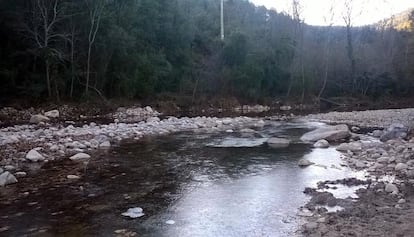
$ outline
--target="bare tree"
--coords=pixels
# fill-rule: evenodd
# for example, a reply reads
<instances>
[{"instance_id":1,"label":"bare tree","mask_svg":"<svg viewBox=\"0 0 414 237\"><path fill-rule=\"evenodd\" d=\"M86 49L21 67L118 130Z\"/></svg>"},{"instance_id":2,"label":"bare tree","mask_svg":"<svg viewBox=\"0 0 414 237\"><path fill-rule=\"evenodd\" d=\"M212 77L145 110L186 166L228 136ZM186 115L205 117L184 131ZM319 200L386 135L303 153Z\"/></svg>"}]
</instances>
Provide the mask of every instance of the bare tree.
<instances>
[{"instance_id":1,"label":"bare tree","mask_svg":"<svg viewBox=\"0 0 414 237\"><path fill-rule=\"evenodd\" d=\"M330 52L331 46L330 48L331 40L331 32L335 15L335 13L334 8L336 4L334 0L331 4L329 11L328 16L323 18L325 22L328 26L326 32L327 36L326 37L326 41L324 47L323 58L324 56L324 62L323 83L321 88L318 94L318 98L320 99L325 89L327 84L329 68L330 56Z\"/></svg>"},{"instance_id":2,"label":"bare tree","mask_svg":"<svg viewBox=\"0 0 414 237\"><path fill-rule=\"evenodd\" d=\"M73 98L74 83L75 77L75 54L76 36L76 28L73 17L71 18L70 27L70 31L71 29L70 36L70 55L71 73L71 77L70 94L70 98Z\"/></svg>"},{"instance_id":3,"label":"bare tree","mask_svg":"<svg viewBox=\"0 0 414 237\"><path fill-rule=\"evenodd\" d=\"M293 85L294 79L295 74L299 73L302 80L302 93L301 100L304 101L305 91L305 76L303 60L303 56L304 34L304 21L301 17L302 11L302 6L299 0L292 0L292 15L294 22L293 41L294 39L294 49L293 62L290 69L291 74L287 94L286 96L289 97Z\"/></svg>"},{"instance_id":4,"label":"bare tree","mask_svg":"<svg viewBox=\"0 0 414 237\"><path fill-rule=\"evenodd\" d=\"M352 86L351 91L352 95L355 92L357 84L356 71L356 60L354 52L353 33L354 17L361 16L363 7L359 8L357 13L354 7L354 0L344 0L344 10L342 13L342 17L344 21L346 27L347 47L346 46L348 59L350 63L350 77L352 81ZM365 5L364 0L361 0L361 6Z\"/></svg>"},{"instance_id":5,"label":"bare tree","mask_svg":"<svg viewBox=\"0 0 414 237\"><path fill-rule=\"evenodd\" d=\"M87 63L86 80L85 89L85 93L87 96L90 85L90 67L92 48L95 42L98 31L99 30L105 4L105 1L99 0L85 0L88 10L90 25L88 36L88 46Z\"/></svg>"},{"instance_id":6,"label":"bare tree","mask_svg":"<svg viewBox=\"0 0 414 237\"><path fill-rule=\"evenodd\" d=\"M51 68L53 63L53 59L62 59L63 55L62 51L56 47L58 41L66 38L65 34L58 33L58 29L57 24L64 18L63 5L61 1L57 0L33 0L31 3L31 9L32 9L25 25L25 31L29 33L29 38L33 43L35 50L35 52L43 58L45 65L46 83L49 98L52 96L52 83L55 83L55 94L59 100L59 96L57 82L52 80L51 73Z\"/></svg>"}]
</instances>

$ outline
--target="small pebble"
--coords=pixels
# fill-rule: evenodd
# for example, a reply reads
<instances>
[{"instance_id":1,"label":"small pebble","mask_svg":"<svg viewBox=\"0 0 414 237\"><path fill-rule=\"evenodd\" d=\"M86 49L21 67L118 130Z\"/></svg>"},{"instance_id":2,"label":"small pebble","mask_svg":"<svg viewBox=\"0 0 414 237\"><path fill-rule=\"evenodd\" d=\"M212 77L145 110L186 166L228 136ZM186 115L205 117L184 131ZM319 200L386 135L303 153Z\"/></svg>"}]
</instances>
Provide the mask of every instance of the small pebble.
<instances>
[{"instance_id":1,"label":"small pebble","mask_svg":"<svg viewBox=\"0 0 414 237\"><path fill-rule=\"evenodd\" d=\"M406 203L406 200L404 199L400 199L398 202L398 204L402 204Z\"/></svg>"},{"instance_id":2,"label":"small pebble","mask_svg":"<svg viewBox=\"0 0 414 237\"><path fill-rule=\"evenodd\" d=\"M166 224L170 225L174 225L175 223L175 221L173 220L169 220L165 222Z\"/></svg>"},{"instance_id":3,"label":"small pebble","mask_svg":"<svg viewBox=\"0 0 414 237\"><path fill-rule=\"evenodd\" d=\"M67 175L67 179L80 179L80 177L76 175Z\"/></svg>"}]
</instances>

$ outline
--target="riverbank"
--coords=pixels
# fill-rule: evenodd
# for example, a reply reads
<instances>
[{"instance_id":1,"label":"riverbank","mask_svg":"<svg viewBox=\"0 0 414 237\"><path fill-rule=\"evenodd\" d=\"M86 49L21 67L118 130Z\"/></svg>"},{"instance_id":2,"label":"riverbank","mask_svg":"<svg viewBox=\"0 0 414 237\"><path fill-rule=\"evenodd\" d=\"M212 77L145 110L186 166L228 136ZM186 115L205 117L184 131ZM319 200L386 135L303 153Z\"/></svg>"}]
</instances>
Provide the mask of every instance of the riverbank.
<instances>
[{"instance_id":1,"label":"riverbank","mask_svg":"<svg viewBox=\"0 0 414 237\"><path fill-rule=\"evenodd\" d=\"M311 212L307 218L307 222L302 229L305 236L414 236L414 228L411 221L414 215L414 140L408 133L413 124L414 114L414 109L402 109L400 110L387 110L352 112L335 112L304 116L307 119L337 124L346 123L358 131L360 127L375 131L365 134L360 134L359 139L338 145L336 149L342 153L342 158L348 166L356 170L366 172L366 178L359 180L338 180L319 183L318 187L326 192L309 189L305 190L312 198L306 206ZM350 198L340 199L329 193L334 193L333 187L338 184L353 187L363 184L364 188L357 190L358 198ZM340 206L343 210L336 212L329 212L322 206L330 204ZM405 130L396 132L396 128Z\"/></svg>"}]
</instances>

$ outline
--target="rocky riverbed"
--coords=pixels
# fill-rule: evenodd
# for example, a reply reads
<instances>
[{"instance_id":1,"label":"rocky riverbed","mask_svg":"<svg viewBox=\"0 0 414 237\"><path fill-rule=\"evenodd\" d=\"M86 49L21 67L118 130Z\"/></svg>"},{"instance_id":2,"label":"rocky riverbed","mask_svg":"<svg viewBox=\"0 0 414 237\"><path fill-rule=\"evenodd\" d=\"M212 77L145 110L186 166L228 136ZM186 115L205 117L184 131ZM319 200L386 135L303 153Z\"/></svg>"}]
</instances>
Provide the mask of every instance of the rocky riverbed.
<instances>
[{"instance_id":1,"label":"rocky riverbed","mask_svg":"<svg viewBox=\"0 0 414 237\"><path fill-rule=\"evenodd\" d=\"M183 118L170 117L161 119L157 116L161 114L147 106L143 108L118 109L115 113L110 115L113 122L106 124L98 124L94 122L86 123L76 123L72 121L66 121L58 120L60 111L54 110L39 114L31 115L30 124L5 127L0 129L0 187L18 182L19 178L26 176L32 169L39 168L44 163L58 159L68 158L74 161L87 161L94 152L105 150L123 140L138 140L147 136L164 135L179 132L192 131L198 133L236 132L254 128L261 128L266 124L261 118L238 117L228 118L205 117Z\"/></svg>"},{"instance_id":2,"label":"rocky riverbed","mask_svg":"<svg viewBox=\"0 0 414 237\"><path fill-rule=\"evenodd\" d=\"M321 114L311 114L303 117L304 119L321 121L323 122L339 124L347 124L353 126L365 127L374 128L388 128L392 124L397 123L402 124L408 127L413 127L414 110L412 107L407 109L400 109L378 110L359 111L345 112L332 112Z\"/></svg>"},{"instance_id":3,"label":"rocky riverbed","mask_svg":"<svg viewBox=\"0 0 414 237\"><path fill-rule=\"evenodd\" d=\"M342 153L342 157L348 166L354 169L366 172L366 176L360 179L326 181L318 184L318 189L306 189L305 192L313 198L306 206L307 222L302 228L303 234L309 236L414 236L414 228L411 221L414 216L414 138L409 137L410 129L413 123L414 109L403 109L401 110L385 110L341 113L337 112L305 116L306 119L335 123L345 123L350 125L354 131L358 131L359 127L379 129L366 134L353 135L350 140L337 146L336 149ZM339 198L335 195L335 188L338 184L357 188L357 197L345 197ZM325 206L340 206L340 211L328 212Z\"/></svg>"},{"instance_id":4,"label":"rocky riverbed","mask_svg":"<svg viewBox=\"0 0 414 237\"><path fill-rule=\"evenodd\" d=\"M342 153L342 158L348 167L367 173L359 179L329 180L319 183L317 189L307 188L304 192L312 197L310 201L301 211L299 215L306 217L306 223L302 228L302 234L309 236L414 236L414 230L410 221L414 216L414 140L410 136L414 110L410 109L338 113L334 112L325 114L309 115L298 119L320 121L341 125L321 128L303 135L302 140L306 143L314 143L315 148L322 149L332 146ZM255 129L263 128L267 121L261 118L239 117L218 118L214 117L199 117L189 118L163 117L150 107L140 108L119 109L105 118L111 122L107 123L71 121L60 117L60 110L52 110L26 116L27 124L4 127L0 129L0 186L11 185L36 173L38 168L53 160L66 159L70 162L87 162L96 153L107 151L110 147L124 140L139 140L145 137L189 131L196 133L227 133L254 134ZM291 141L281 138L259 139L261 144L267 141L269 147L287 147ZM335 192L340 185L354 188L359 196L349 197L338 196ZM315 164L303 158L298 164L304 168ZM65 178L72 180L82 178L77 175L69 175ZM283 116L266 118L270 120L287 119Z\"/></svg>"}]
</instances>

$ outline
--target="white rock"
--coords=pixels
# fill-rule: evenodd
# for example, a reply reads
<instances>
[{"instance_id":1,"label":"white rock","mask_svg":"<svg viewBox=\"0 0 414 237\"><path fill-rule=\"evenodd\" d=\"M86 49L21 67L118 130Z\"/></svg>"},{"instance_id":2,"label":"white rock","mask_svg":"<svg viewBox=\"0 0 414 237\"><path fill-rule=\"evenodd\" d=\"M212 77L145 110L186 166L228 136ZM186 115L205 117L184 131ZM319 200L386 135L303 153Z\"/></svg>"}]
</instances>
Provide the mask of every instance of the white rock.
<instances>
[{"instance_id":1,"label":"white rock","mask_svg":"<svg viewBox=\"0 0 414 237\"><path fill-rule=\"evenodd\" d=\"M147 119L146 122L149 123L153 123L160 122L160 119L157 117L151 117Z\"/></svg>"},{"instance_id":2,"label":"white rock","mask_svg":"<svg viewBox=\"0 0 414 237\"><path fill-rule=\"evenodd\" d=\"M152 113L154 112L152 108L150 106L146 106L144 109L147 111L145 112Z\"/></svg>"},{"instance_id":3,"label":"white rock","mask_svg":"<svg viewBox=\"0 0 414 237\"><path fill-rule=\"evenodd\" d=\"M313 146L313 147L318 148L328 148L330 144L329 143L327 140L321 139L323 140L318 140Z\"/></svg>"},{"instance_id":4,"label":"white rock","mask_svg":"<svg viewBox=\"0 0 414 237\"><path fill-rule=\"evenodd\" d=\"M27 173L25 172L19 171L21 172L16 172L15 174L16 178L17 176L18 178L27 176Z\"/></svg>"},{"instance_id":5,"label":"white rock","mask_svg":"<svg viewBox=\"0 0 414 237\"><path fill-rule=\"evenodd\" d=\"M404 138L406 137L409 129L404 125L403 124L395 123L394 123L390 125L390 126L383 134L380 138L381 141L384 142L395 139Z\"/></svg>"},{"instance_id":6,"label":"white rock","mask_svg":"<svg viewBox=\"0 0 414 237\"><path fill-rule=\"evenodd\" d=\"M213 142L206 144L207 146L212 147L218 147L222 148L227 147L227 148L232 147L258 147L264 145L264 144L267 140L267 138L259 138L255 139L247 138L225 138L224 140Z\"/></svg>"},{"instance_id":7,"label":"white rock","mask_svg":"<svg viewBox=\"0 0 414 237\"><path fill-rule=\"evenodd\" d=\"M365 168L366 166L364 162L360 161L355 161L354 166L355 164L356 168Z\"/></svg>"},{"instance_id":8,"label":"white rock","mask_svg":"<svg viewBox=\"0 0 414 237\"><path fill-rule=\"evenodd\" d=\"M80 177L76 175L67 175L67 179L80 179Z\"/></svg>"},{"instance_id":9,"label":"white rock","mask_svg":"<svg viewBox=\"0 0 414 237\"><path fill-rule=\"evenodd\" d=\"M303 217L312 217L314 215L313 212L306 208L301 210L300 210L297 215Z\"/></svg>"},{"instance_id":10,"label":"white rock","mask_svg":"<svg viewBox=\"0 0 414 237\"><path fill-rule=\"evenodd\" d=\"M289 111L293 108L290 106L285 106L287 105L283 106L280 106L280 110L283 111Z\"/></svg>"},{"instance_id":11,"label":"white rock","mask_svg":"<svg viewBox=\"0 0 414 237\"><path fill-rule=\"evenodd\" d=\"M222 124L225 125L229 125L233 123L233 120L230 118L226 118L222 120Z\"/></svg>"},{"instance_id":12,"label":"white rock","mask_svg":"<svg viewBox=\"0 0 414 237\"><path fill-rule=\"evenodd\" d=\"M245 129L241 129L240 132L241 133L255 133L255 130L247 128L243 128Z\"/></svg>"},{"instance_id":13,"label":"white rock","mask_svg":"<svg viewBox=\"0 0 414 237\"><path fill-rule=\"evenodd\" d=\"M7 171L3 173L0 176L0 187L3 187L7 185L17 183L18 181L15 176L10 173L10 172Z\"/></svg>"},{"instance_id":14,"label":"white rock","mask_svg":"<svg viewBox=\"0 0 414 237\"><path fill-rule=\"evenodd\" d=\"M319 128L313 131L304 134L301 138L302 141L309 142L316 142L316 141L324 139L328 141L336 141L344 139L350 137L350 132L347 125L337 125L335 126L330 126Z\"/></svg>"},{"instance_id":15,"label":"white rock","mask_svg":"<svg viewBox=\"0 0 414 237\"><path fill-rule=\"evenodd\" d=\"M90 141L90 146L93 148L98 148L100 144L99 141L95 140L97 139L93 139L91 140Z\"/></svg>"},{"instance_id":16,"label":"white rock","mask_svg":"<svg viewBox=\"0 0 414 237\"><path fill-rule=\"evenodd\" d=\"M4 170L8 171L12 171L16 169L16 167L12 165L6 165L5 167L4 165Z\"/></svg>"},{"instance_id":17,"label":"white rock","mask_svg":"<svg viewBox=\"0 0 414 237\"><path fill-rule=\"evenodd\" d=\"M396 185L388 183L387 185L386 183L385 190L388 194L389 193L398 193L398 187Z\"/></svg>"},{"instance_id":18,"label":"white rock","mask_svg":"<svg viewBox=\"0 0 414 237\"><path fill-rule=\"evenodd\" d=\"M32 162L36 162L45 160L45 157L38 152L36 148L33 149L26 154L26 159L32 161Z\"/></svg>"},{"instance_id":19,"label":"white rock","mask_svg":"<svg viewBox=\"0 0 414 237\"><path fill-rule=\"evenodd\" d=\"M361 143L357 142L353 142L349 143L343 143L339 145L336 149L336 150L344 152L351 151L353 152L362 150L362 146Z\"/></svg>"},{"instance_id":20,"label":"white rock","mask_svg":"<svg viewBox=\"0 0 414 237\"><path fill-rule=\"evenodd\" d=\"M408 169L408 165L404 163L399 163L395 166L395 170L398 171L404 170Z\"/></svg>"},{"instance_id":21,"label":"white rock","mask_svg":"<svg viewBox=\"0 0 414 237\"><path fill-rule=\"evenodd\" d=\"M280 138L272 137L273 138L269 138L266 142L269 147L274 148L284 148L289 146L291 142L290 140L284 138Z\"/></svg>"},{"instance_id":22,"label":"white rock","mask_svg":"<svg viewBox=\"0 0 414 237\"><path fill-rule=\"evenodd\" d=\"M398 202L398 204L402 204L406 203L406 200L404 199L400 199Z\"/></svg>"},{"instance_id":23,"label":"white rock","mask_svg":"<svg viewBox=\"0 0 414 237\"><path fill-rule=\"evenodd\" d=\"M383 157L381 157L377 159L377 162L380 163L388 163L390 158L385 156Z\"/></svg>"},{"instance_id":24,"label":"white rock","mask_svg":"<svg viewBox=\"0 0 414 237\"><path fill-rule=\"evenodd\" d=\"M356 132L360 131L360 128L356 126L352 126L351 131Z\"/></svg>"},{"instance_id":25,"label":"white rock","mask_svg":"<svg viewBox=\"0 0 414 237\"><path fill-rule=\"evenodd\" d=\"M300 159L298 162L298 166L302 167L306 167L314 164L314 163L306 159Z\"/></svg>"},{"instance_id":26,"label":"white rock","mask_svg":"<svg viewBox=\"0 0 414 237\"><path fill-rule=\"evenodd\" d=\"M60 115L58 110L50 110L52 111L45 112L45 116L51 118L58 118Z\"/></svg>"},{"instance_id":27,"label":"white rock","mask_svg":"<svg viewBox=\"0 0 414 237\"><path fill-rule=\"evenodd\" d=\"M36 115L31 116L30 121L30 123L37 124L41 123L42 122L46 122L50 120L49 118L40 114Z\"/></svg>"},{"instance_id":28,"label":"white rock","mask_svg":"<svg viewBox=\"0 0 414 237\"><path fill-rule=\"evenodd\" d=\"M375 130L372 132L372 136L377 137L375 138L380 138L383 134L384 132L380 130Z\"/></svg>"},{"instance_id":29,"label":"white rock","mask_svg":"<svg viewBox=\"0 0 414 237\"><path fill-rule=\"evenodd\" d=\"M72 156L68 159L74 160L72 161L86 160L91 158L91 156L85 153L79 153L77 154Z\"/></svg>"},{"instance_id":30,"label":"white rock","mask_svg":"<svg viewBox=\"0 0 414 237\"><path fill-rule=\"evenodd\" d=\"M167 220L165 223L169 225L174 225L175 223L175 221L173 220Z\"/></svg>"},{"instance_id":31,"label":"white rock","mask_svg":"<svg viewBox=\"0 0 414 237\"><path fill-rule=\"evenodd\" d=\"M324 217L322 217L316 220L318 221L315 222L320 223L325 223L326 222L326 218Z\"/></svg>"},{"instance_id":32,"label":"white rock","mask_svg":"<svg viewBox=\"0 0 414 237\"><path fill-rule=\"evenodd\" d=\"M111 143L108 141L106 141L102 143L98 146L101 148L110 148L111 147Z\"/></svg>"},{"instance_id":33,"label":"white rock","mask_svg":"<svg viewBox=\"0 0 414 237\"><path fill-rule=\"evenodd\" d=\"M58 151L59 150L59 146L55 144L56 145L53 145L49 148L51 152L52 151Z\"/></svg>"},{"instance_id":34,"label":"white rock","mask_svg":"<svg viewBox=\"0 0 414 237\"><path fill-rule=\"evenodd\" d=\"M143 216L145 215L142 208L138 207L134 207L136 208L130 208L125 212L121 214L122 216L129 217L135 219L133 218L138 218Z\"/></svg>"}]
</instances>

